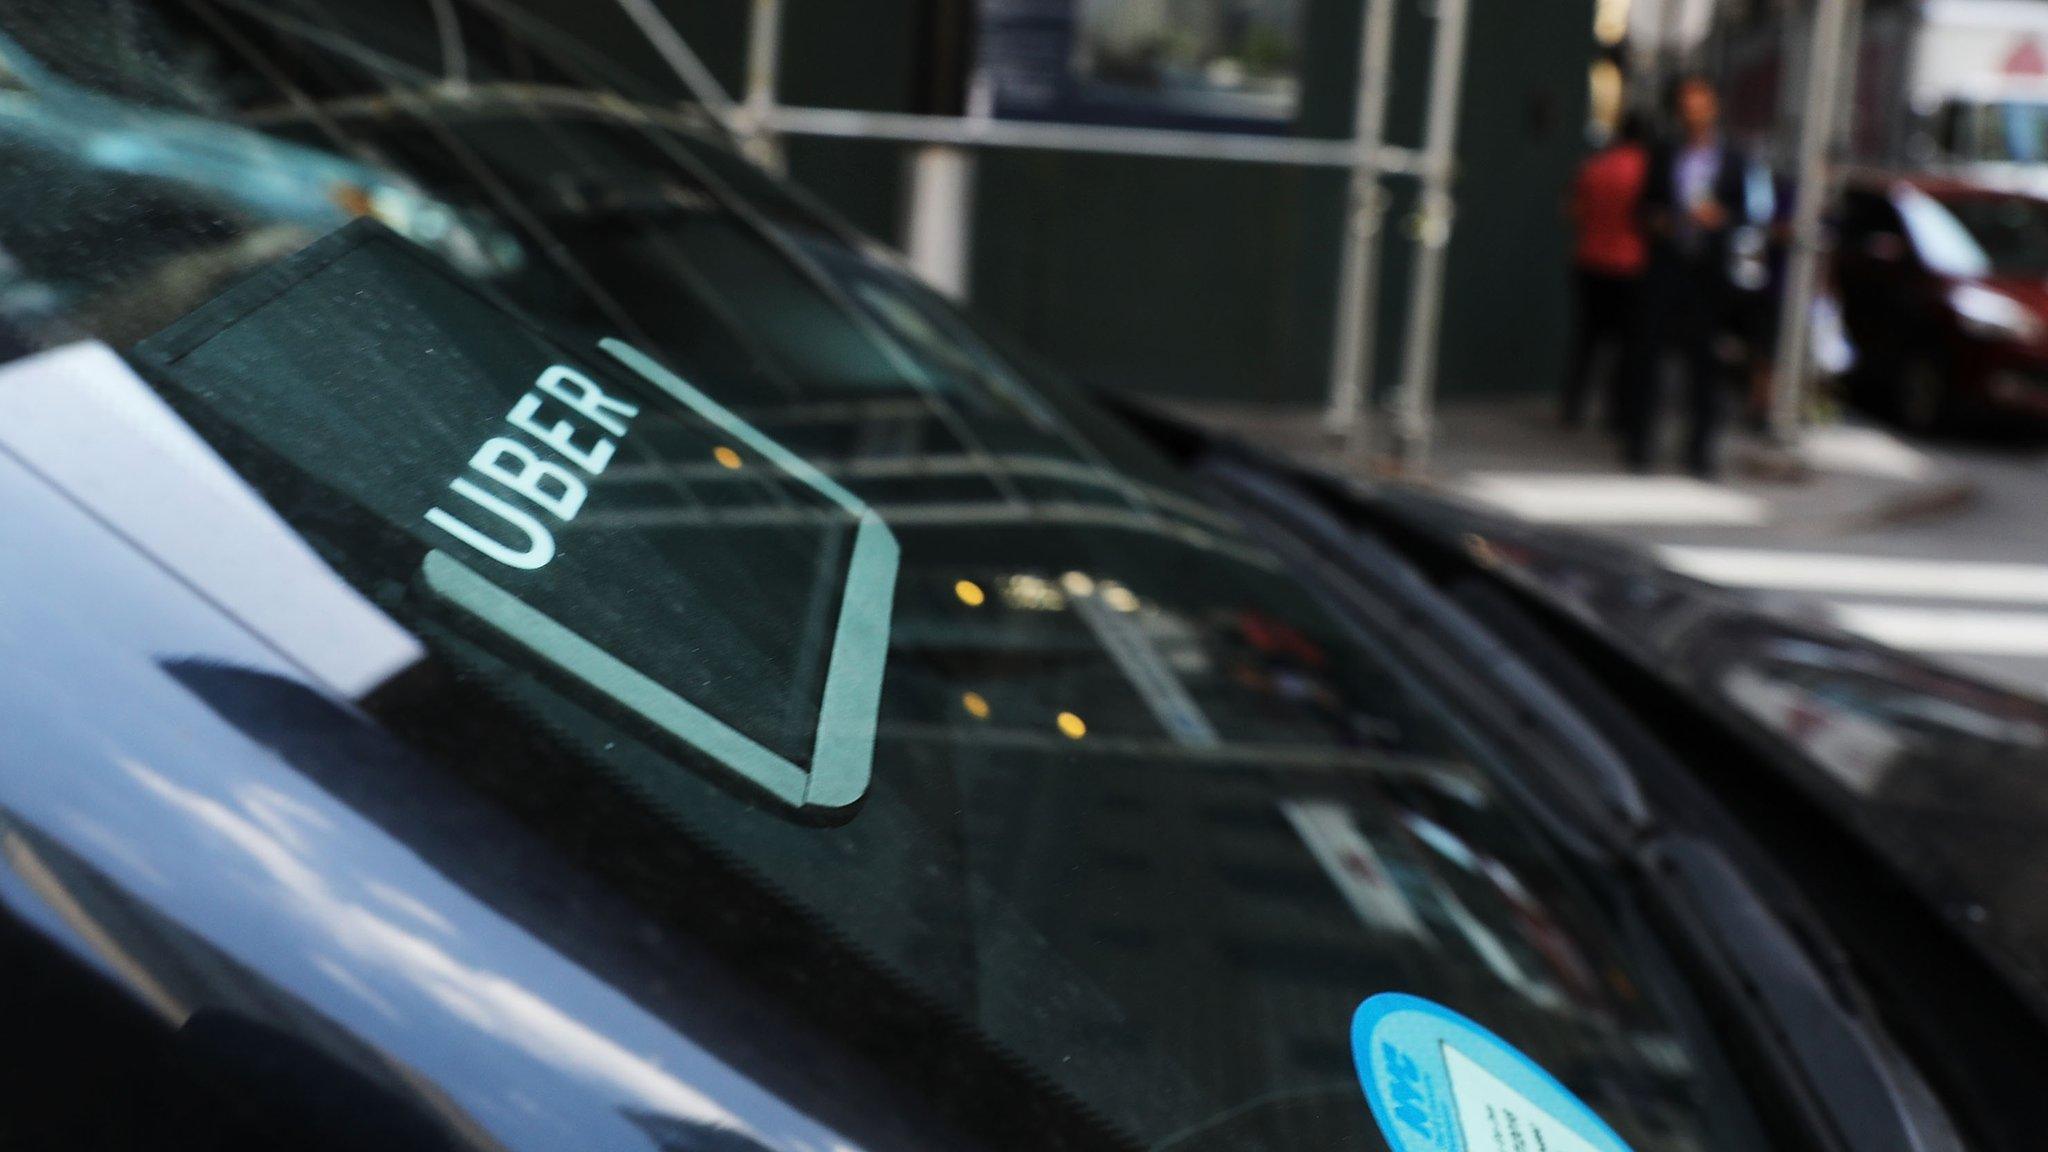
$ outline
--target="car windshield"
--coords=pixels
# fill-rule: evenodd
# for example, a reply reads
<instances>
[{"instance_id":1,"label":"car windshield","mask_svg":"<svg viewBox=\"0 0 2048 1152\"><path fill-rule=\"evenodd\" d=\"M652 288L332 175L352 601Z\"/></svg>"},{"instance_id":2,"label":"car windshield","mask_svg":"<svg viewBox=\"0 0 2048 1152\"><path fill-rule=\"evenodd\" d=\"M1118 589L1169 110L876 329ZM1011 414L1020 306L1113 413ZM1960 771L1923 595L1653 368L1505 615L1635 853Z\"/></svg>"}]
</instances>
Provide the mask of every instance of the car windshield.
<instances>
[{"instance_id":1,"label":"car windshield","mask_svg":"<svg viewBox=\"0 0 2048 1152\"><path fill-rule=\"evenodd\" d=\"M2048 104L2035 100L2004 100L1987 102L1955 101L1945 105L1947 145L1952 156L1957 160L2032 165L2048 160Z\"/></svg>"},{"instance_id":2,"label":"car windshield","mask_svg":"<svg viewBox=\"0 0 2048 1152\"><path fill-rule=\"evenodd\" d=\"M1950 276L2037 276L2048 272L2048 203L2029 197L1978 192L1922 193L1910 189L1900 196L1899 207L1915 245L1932 267Z\"/></svg>"},{"instance_id":3,"label":"car windshield","mask_svg":"<svg viewBox=\"0 0 2048 1152\"><path fill-rule=\"evenodd\" d=\"M753 981L991 1146L1383 1148L1354 1074L1346 1029L1361 999L1391 989L1448 1003L1506 1037L1586 1099L1640 1152L1769 1147L1691 989L1617 881L1566 855L1502 783L1532 770L1451 709L1368 628L1331 608L1166 463L1085 400L708 134L699 116L603 86L573 38L497 1L454 3L464 74L450 82L448 28L428 3L3 3L0 44L20 85L0 96L0 390L61 362L148 383L70 389L47 400L91 410L139 479L162 452L185 462L148 482L197 509L225 486L244 486L319 559L318 573L207 590L461 786L486 794L582 860L613 844L605 878L665 931L700 938ZM269 520L241 513L152 529L254 557ZM494 1089L439 1068L448 1108L473 1109Z\"/></svg>"}]
</instances>

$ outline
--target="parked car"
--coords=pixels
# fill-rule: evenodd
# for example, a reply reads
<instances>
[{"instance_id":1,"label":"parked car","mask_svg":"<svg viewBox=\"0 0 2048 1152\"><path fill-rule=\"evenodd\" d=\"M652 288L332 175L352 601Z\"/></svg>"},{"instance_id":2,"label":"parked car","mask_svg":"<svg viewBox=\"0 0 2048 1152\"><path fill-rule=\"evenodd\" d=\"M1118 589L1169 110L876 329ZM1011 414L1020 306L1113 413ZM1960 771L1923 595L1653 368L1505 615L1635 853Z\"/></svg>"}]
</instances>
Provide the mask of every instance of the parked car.
<instances>
[{"instance_id":1,"label":"parked car","mask_svg":"<svg viewBox=\"0 0 2048 1152\"><path fill-rule=\"evenodd\" d=\"M1864 174L1852 180L1843 196L1834 269L1844 324L1857 353L1855 383L1867 400L1909 428L1925 431L1973 415L1999 413L2027 417L2048 416L2048 199L1944 179Z\"/></svg>"},{"instance_id":2,"label":"parked car","mask_svg":"<svg viewBox=\"0 0 2048 1152\"><path fill-rule=\"evenodd\" d=\"M2025 900L2034 808L2014 798L2046 721L2029 706L1827 634L1774 632L1699 589L1572 538L1534 535L1417 494L1348 488L1072 386L945 302L690 113L593 92L566 33L470 7L467 82L444 85L432 5L69 4L34 0L0 28L93 84L175 68L183 114L351 153L519 246L484 275L368 216L259 250L236 240L267 223L259 206L86 167L46 186L21 274L72 286L29 317L0 313L12 350L0 374L0 998L15 1060L0 1083L0 1148L1416 1150L1529 1146L1623 1152L2032 1148L2048 1127L2041 938ZM1820 791L1830 763L1778 715L1801 690L1850 713L1880 689L1924 703L1871 705L1903 744L1847 799ZM1930 799L1932 765L1967 747L1984 780L1927 832L1858 798ZM1963 869L1958 848L1996 819L2006 839Z\"/></svg>"}]
</instances>

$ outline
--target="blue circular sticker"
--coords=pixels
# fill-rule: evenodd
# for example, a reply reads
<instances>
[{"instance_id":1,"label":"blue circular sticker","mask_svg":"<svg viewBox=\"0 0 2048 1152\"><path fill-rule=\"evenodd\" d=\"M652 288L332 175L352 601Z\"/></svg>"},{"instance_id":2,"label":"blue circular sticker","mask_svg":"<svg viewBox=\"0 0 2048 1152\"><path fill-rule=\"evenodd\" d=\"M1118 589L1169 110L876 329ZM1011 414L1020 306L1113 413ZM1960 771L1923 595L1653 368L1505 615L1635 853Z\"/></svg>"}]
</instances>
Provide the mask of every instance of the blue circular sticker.
<instances>
[{"instance_id":1,"label":"blue circular sticker","mask_svg":"<svg viewBox=\"0 0 2048 1152\"><path fill-rule=\"evenodd\" d=\"M1393 1152L1630 1152L1627 1145L1582 1101L1521 1052L1484 1027L1437 1003L1401 993L1382 993L1363 1001L1353 1017L1351 1036L1355 1066L1370 1107Z\"/></svg>"}]
</instances>

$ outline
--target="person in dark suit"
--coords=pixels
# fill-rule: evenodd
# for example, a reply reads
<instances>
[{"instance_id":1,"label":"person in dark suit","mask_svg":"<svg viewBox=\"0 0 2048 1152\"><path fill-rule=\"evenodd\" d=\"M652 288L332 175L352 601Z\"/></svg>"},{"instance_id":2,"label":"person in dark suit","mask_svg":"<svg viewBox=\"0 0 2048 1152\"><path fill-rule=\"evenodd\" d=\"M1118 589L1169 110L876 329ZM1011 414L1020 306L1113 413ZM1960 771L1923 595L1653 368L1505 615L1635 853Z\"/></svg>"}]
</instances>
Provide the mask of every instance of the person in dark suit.
<instances>
[{"instance_id":1,"label":"person in dark suit","mask_svg":"<svg viewBox=\"0 0 2048 1152\"><path fill-rule=\"evenodd\" d=\"M1644 228L1650 242L1649 298L1650 338L1659 366L1674 358L1680 366L1690 419L1684 462L1696 477L1716 476L1726 383L1716 347L1736 298L1731 277L1731 238L1745 195L1747 160L1721 133L1718 92L1706 77L1691 75L1680 78L1669 91L1674 133L1652 153L1643 199ZM1639 472L1652 468L1661 407L1660 372L1644 373L1635 402L1624 406L1630 422L1624 437L1624 460Z\"/></svg>"}]
</instances>

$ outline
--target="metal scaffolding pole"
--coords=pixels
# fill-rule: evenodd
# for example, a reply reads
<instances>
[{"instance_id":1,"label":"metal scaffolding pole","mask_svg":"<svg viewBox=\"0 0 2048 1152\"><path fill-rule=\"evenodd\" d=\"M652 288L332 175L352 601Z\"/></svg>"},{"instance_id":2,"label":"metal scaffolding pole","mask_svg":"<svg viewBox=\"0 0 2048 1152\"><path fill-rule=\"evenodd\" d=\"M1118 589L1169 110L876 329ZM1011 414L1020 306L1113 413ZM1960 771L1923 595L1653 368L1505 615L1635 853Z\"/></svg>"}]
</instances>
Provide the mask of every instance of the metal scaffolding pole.
<instances>
[{"instance_id":1,"label":"metal scaffolding pole","mask_svg":"<svg viewBox=\"0 0 2048 1152\"><path fill-rule=\"evenodd\" d=\"M988 118L792 107L776 101L782 0L752 0L744 100L738 104L726 96L651 0L617 0L706 108L739 138L750 159L777 171L782 165L780 138L797 135L891 141L920 145L913 160L903 240L912 264L942 291L958 297L966 294L974 149L996 147L1345 169L1351 174L1335 324L1328 420L1354 447L1365 448L1372 393L1386 176L1424 175L1424 253L1414 282L1424 323L1411 322L1403 396L1415 391L1405 381L1430 368L1430 356L1417 367L1414 345L1419 330L1433 349L1443 273L1441 239L1448 236L1451 202L1449 189L1468 0L1439 0L1427 149L1387 146L1384 137L1397 0L1367 0L1360 41L1360 72L1352 139L1322 139L1094 125L1000 121Z\"/></svg>"},{"instance_id":2,"label":"metal scaffolding pole","mask_svg":"<svg viewBox=\"0 0 2048 1152\"><path fill-rule=\"evenodd\" d=\"M1369 445L1377 322L1380 239L1386 205L1380 154L1384 140L1393 29L1396 12L1395 0L1367 0L1363 17L1353 132L1358 151L1347 190L1344 245L1339 275L1326 428L1345 437L1348 449L1361 452Z\"/></svg>"},{"instance_id":3,"label":"metal scaffolding pole","mask_svg":"<svg viewBox=\"0 0 2048 1152\"><path fill-rule=\"evenodd\" d=\"M1451 195L1470 0L1438 0L1423 156L1421 203L1417 219L1418 252L1411 276L1409 321L1405 338L1403 372L1396 401L1395 430L1397 460L1404 470L1418 473L1426 469L1433 430L1433 400L1447 253L1456 205Z\"/></svg>"},{"instance_id":4,"label":"metal scaffolding pole","mask_svg":"<svg viewBox=\"0 0 2048 1152\"><path fill-rule=\"evenodd\" d=\"M966 301L970 291L973 232L973 200L976 160L971 151L951 144L920 144L908 160L908 197L903 230L903 252L908 263L926 283L952 300Z\"/></svg>"},{"instance_id":5,"label":"metal scaffolding pole","mask_svg":"<svg viewBox=\"0 0 2048 1152\"><path fill-rule=\"evenodd\" d=\"M1799 436L1811 378L1810 319L1824 249L1823 214L1830 196L1829 154L1838 134L1836 99L1845 77L1846 33L1854 0L1817 0L1810 40L1797 166L1793 228L1782 304L1770 424L1774 439L1788 445Z\"/></svg>"},{"instance_id":6,"label":"metal scaffolding pole","mask_svg":"<svg viewBox=\"0 0 2048 1152\"><path fill-rule=\"evenodd\" d=\"M742 141L747 155L757 164L779 174L784 171L784 156L771 124L777 103L781 33L781 0L752 0L747 49L745 98L740 119Z\"/></svg>"},{"instance_id":7,"label":"metal scaffolding pole","mask_svg":"<svg viewBox=\"0 0 2048 1152\"><path fill-rule=\"evenodd\" d=\"M715 119L729 130L733 130L735 105L714 77L652 0L617 0L618 4L698 103Z\"/></svg>"},{"instance_id":8,"label":"metal scaffolding pole","mask_svg":"<svg viewBox=\"0 0 2048 1152\"><path fill-rule=\"evenodd\" d=\"M781 134L846 139L887 140L909 143L944 143L970 148L1006 148L1292 166L1353 168L1365 154L1355 140L1302 137L1280 137L1200 131L1041 122L777 105L768 125ZM1383 174L1419 173L1422 160L1413 150L1382 145L1371 154Z\"/></svg>"}]
</instances>

